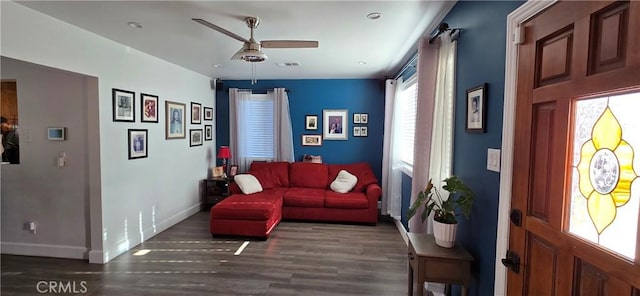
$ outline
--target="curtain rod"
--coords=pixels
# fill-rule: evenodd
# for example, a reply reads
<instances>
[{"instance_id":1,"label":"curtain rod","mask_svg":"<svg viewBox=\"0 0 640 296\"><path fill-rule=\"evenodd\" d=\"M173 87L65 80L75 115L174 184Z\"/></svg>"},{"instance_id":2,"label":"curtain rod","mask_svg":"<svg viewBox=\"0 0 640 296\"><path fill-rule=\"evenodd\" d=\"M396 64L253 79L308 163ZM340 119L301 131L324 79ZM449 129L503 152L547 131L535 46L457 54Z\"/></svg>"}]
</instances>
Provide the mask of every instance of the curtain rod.
<instances>
[{"instance_id":1,"label":"curtain rod","mask_svg":"<svg viewBox=\"0 0 640 296\"><path fill-rule=\"evenodd\" d=\"M248 90L252 92L252 93L259 94L265 94L269 91L273 91L273 89L245 89L241 88L238 90ZM285 92L290 93L291 91L290 89L286 89L285 87ZM229 92L229 88L226 88L226 91Z\"/></svg>"},{"instance_id":2,"label":"curtain rod","mask_svg":"<svg viewBox=\"0 0 640 296\"><path fill-rule=\"evenodd\" d=\"M441 23L438 27L438 32L434 36L429 39L429 44L430 44L439 36L443 33L449 31L449 33L453 40L457 39L460 29L454 28L450 28L448 24L446 23Z\"/></svg>"},{"instance_id":3,"label":"curtain rod","mask_svg":"<svg viewBox=\"0 0 640 296\"><path fill-rule=\"evenodd\" d=\"M412 58L394 75L393 80L394 80L398 79L410 66L416 59L417 59L418 55L417 53L412 56Z\"/></svg>"}]
</instances>

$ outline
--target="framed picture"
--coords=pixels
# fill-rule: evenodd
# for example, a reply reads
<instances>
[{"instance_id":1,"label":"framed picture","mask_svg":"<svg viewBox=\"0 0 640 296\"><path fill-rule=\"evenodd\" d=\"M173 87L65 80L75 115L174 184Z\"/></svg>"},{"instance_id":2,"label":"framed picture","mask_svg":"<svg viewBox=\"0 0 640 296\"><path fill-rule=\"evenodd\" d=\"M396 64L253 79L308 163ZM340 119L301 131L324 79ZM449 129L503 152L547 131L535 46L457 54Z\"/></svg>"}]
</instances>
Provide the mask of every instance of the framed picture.
<instances>
[{"instance_id":1,"label":"framed picture","mask_svg":"<svg viewBox=\"0 0 640 296\"><path fill-rule=\"evenodd\" d=\"M130 91L112 88L113 110L113 121L135 122L135 106L134 99L135 93Z\"/></svg>"},{"instance_id":2,"label":"framed picture","mask_svg":"<svg viewBox=\"0 0 640 296\"><path fill-rule=\"evenodd\" d=\"M357 126L353 127L353 136L355 137L359 137L361 134L361 127Z\"/></svg>"},{"instance_id":3,"label":"framed picture","mask_svg":"<svg viewBox=\"0 0 640 296\"><path fill-rule=\"evenodd\" d=\"M197 103L191 102L191 115L192 113L191 119L191 123L194 124L200 124L201 122L201 104Z\"/></svg>"},{"instance_id":4,"label":"framed picture","mask_svg":"<svg viewBox=\"0 0 640 296\"><path fill-rule=\"evenodd\" d=\"M141 122L151 122L158 123L158 96L147 94L141 93Z\"/></svg>"},{"instance_id":5,"label":"framed picture","mask_svg":"<svg viewBox=\"0 0 640 296\"><path fill-rule=\"evenodd\" d=\"M185 111L186 107L185 104L167 101L165 103L165 111L166 139L176 139L185 138L185 129L186 125L185 120Z\"/></svg>"},{"instance_id":6,"label":"framed picture","mask_svg":"<svg viewBox=\"0 0 640 296\"><path fill-rule=\"evenodd\" d=\"M367 137L368 135L368 128L363 126L363 127L360 128L360 136L363 137Z\"/></svg>"},{"instance_id":7,"label":"framed picture","mask_svg":"<svg viewBox=\"0 0 640 296\"><path fill-rule=\"evenodd\" d=\"M486 91L487 87L486 83L481 85L467 90L466 93L467 97L466 126L466 132L478 132L482 133L486 132L486 106L487 102Z\"/></svg>"},{"instance_id":8,"label":"framed picture","mask_svg":"<svg viewBox=\"0 0 640 296\"><path fill-rule=\"evenodd\" d=\"M201 129L190 129L190 145L191 147L196 146L201 146L203 143L203 139L202 134L203 130Z\"/></svg>"},{"instance_id":9,"label":"framed picture","mask_svg":"<svg viewBox=\"0 0 640 296\"><path fill-rule=\"evenodd\" d=\"M360 113L361 121L360 123L365 124L369 123L368 122L368 114L366 113L362 113L361 115Z\"/></svg>"},{"instance_id":10,"label":"framed picture","mask_svg":"<svg viewBox=\"0 0 640 296\"><path fill-rule=\"evenodd\" d=\"M128 129L128 159L132 159L145 158L148 156L148 130L136 129Z\"/></svg>"},{"instance_id":11,"label":"framed picture","mask_svg":"<svg viewBox=\"0 0 640 296\"><path fill-rule=\"evenodd\" d=\"M358 124L361 123L361 114L359 113L354 113L353 116L353 122L354 124Z\"/></svg>"},{"instance_id":12,"label":"framed picture","mask_svg":"<svg viewBox=\"0 0 640 296\"><path fill-rule=\"evenodd\" d=\"M66 139L66 128L62 127L49 127L47 130L47 136L48 140L59 141L67 140Z\"/></svg>"},{"instance_id":13,"label":"framed picture","mask_svg":"<svg viewBox=\"0 0 640 296\"><path fill-rule=\"evenodd\" d=\"M348 140L348 122L347 118L348 110L323 110L323 140Z\"/></svg>"},{"instance_id":14,"label":"framed picture","mask_svg":"<svg viewBox=\"0 0 640 296\"><path fill-rule=\"evenodd\" d=\"M238 172L238 165L231 165L230 168L229 175L230 177L234 177Z\"/></svg>"},{"instance_id":15,"label":"framed picture","mask_svg":"<svg viewBox=\"0 0 640 296\"><path fill-rule=\"evenodd\" d=\"M318 116L316 115L306 115L305 118L305 126L306 130L317 130L318 128Z\"/></svg>"},{"instance_id":16,"label":"framed picture","mask_svg":"<svg viewBox=\"0 0 640 296\"><path fill-rule=\"evenodd\" d=\"M213 108L208 107L204 107L204 120L212 121L213 119Z\"/></svg>"},{"instance_id":17,"label":"framed picture","mask_svg":"<svg viewBox=\"0 0 640 296\"><path fill-rule=\"evenodd\" d=\"M207 141L211 141L213 137L212 136L212 125L205 125L204 134L205 132L204 140Z\"/></svg>"},{"instance_id":18,"label":"framed picture","mask_svg":"<svg viewBox=\"0 0 640 296\"><path fill-rule=\"evenodd\" d=\"M212 176L215 178L219 178L224 176L224 170L223 166L217 166L213 168L212 169Z\"/></svg>"},{"instance_id":19,"label":"framed picture","mask_svg":"<svg viewBox=\"0 0 640 296\"><path fill-rule=\"evenodd\" d=\"M302 145L305 146L322 146L322 139L321 135L302 135Z\"/></svg>"}]
</instances>

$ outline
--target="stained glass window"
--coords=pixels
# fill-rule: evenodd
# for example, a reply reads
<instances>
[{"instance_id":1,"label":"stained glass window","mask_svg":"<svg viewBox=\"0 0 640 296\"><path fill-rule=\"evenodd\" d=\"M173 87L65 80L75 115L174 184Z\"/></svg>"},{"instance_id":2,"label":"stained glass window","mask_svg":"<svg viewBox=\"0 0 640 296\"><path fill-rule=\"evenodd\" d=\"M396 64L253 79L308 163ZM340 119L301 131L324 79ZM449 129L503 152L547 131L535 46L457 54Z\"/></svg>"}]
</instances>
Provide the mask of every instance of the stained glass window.
<instances>
[{"instance_id":1,"label":"stained glass window","mask_svg":"<svg viewBox=\"0 0 640 296\"><path fill-rule=\"evenodd\" d=\"M635 259L640 203L640 179L637 174L640 170L640 155L634 155L640 146L640 93L624 94L576 101L574 126L571 199L569 216L569 232L575 235L630 259Z\"/></svg>"}]
</instances>

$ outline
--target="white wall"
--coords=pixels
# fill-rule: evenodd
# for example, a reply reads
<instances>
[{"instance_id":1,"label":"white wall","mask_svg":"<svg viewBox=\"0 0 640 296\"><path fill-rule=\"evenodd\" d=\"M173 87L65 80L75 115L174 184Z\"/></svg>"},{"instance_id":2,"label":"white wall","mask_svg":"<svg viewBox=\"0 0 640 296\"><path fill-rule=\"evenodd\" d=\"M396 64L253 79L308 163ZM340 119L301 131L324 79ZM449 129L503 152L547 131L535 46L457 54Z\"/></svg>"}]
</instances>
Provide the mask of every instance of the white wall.
<instances>
[{"instance_id":1,"label":"white wall","mask_svg":"<svg viewBox=\"0 0 640 296\"><path fill-rule=\"evenodd\" d=\"M169 100L186 104L188 109L191 102L201 103L203 107L214 107L214 93L211 89L209 78L75 27L12 2L2 1L1 6L1 55L92 76L98 77L98 95L99 131L89 132L89 137L99 134L99 139L89 140L88 154L99 153L99 170L89 171L90 177L88 182L90 206L91 242L90 262L102 262L107 261L199 210L198 181L206 176L207 164L207 149L215 150L215 141L207 141L203 146L189 147L189 139L165 140L164 119L164 101ZM112 87L136 92L136 123L129 123L112 121ZM149 129L148 158L128 160L127 149L127 132L130 128ZM141 123L139 97L141 92L160 96L159 123ZM204 124L192 125L187 122L187 130L193 128L204 129Z\"/></svg>"},{"instance_id":2,"label":"white wall","mask_svg":"<svg viewBox=\"0 0 640 296\"><path fill-rule=\"evenodd\" d=\"M19 129L21 160L20 165L2 165L1 193L2 253L19 254L46 255L58 257L87 258L89 246L88 196L86 190L89 163L87 155L87 135L88 131L86 90L88 80L92 78L51 69L2 57L1 63L1 79L16 80L17 88L20 125ZM47 141L47 127L67 127L67 141ZM56 158L60 152L65 152L70 160L65 167L56 167ZM23 229L23 223L34 220L37 224L35 235Z\"/></svg>"}]
</instances>

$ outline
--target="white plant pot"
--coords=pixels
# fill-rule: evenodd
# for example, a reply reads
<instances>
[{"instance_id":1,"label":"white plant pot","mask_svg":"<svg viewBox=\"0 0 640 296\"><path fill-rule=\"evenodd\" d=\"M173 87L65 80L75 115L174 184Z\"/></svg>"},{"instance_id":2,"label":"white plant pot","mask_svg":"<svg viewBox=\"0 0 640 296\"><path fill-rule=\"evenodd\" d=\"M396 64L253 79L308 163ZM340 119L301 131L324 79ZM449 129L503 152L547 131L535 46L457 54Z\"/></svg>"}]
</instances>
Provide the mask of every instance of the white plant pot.
<instances>
[{"instance_id":1,"label":"white plant pot","mask_svg":"<svg viewBox=\"0 0 640 296\"><path fill-rule=\"evenodd\" d=\"M439 222L434 220L434 224L433 227L435 240L436 244L442 247L446 248L450 248L454 247L456 235L457 228L457 224L447 224Z\"/></svg>"}]
</instances>

